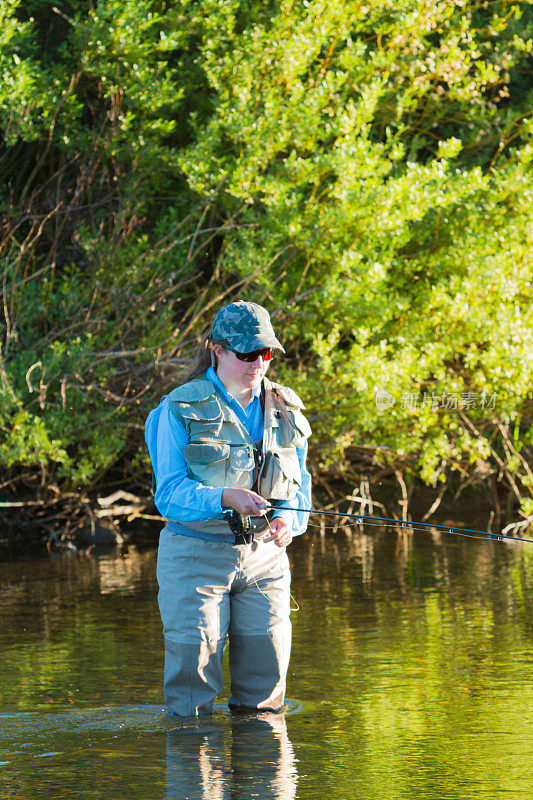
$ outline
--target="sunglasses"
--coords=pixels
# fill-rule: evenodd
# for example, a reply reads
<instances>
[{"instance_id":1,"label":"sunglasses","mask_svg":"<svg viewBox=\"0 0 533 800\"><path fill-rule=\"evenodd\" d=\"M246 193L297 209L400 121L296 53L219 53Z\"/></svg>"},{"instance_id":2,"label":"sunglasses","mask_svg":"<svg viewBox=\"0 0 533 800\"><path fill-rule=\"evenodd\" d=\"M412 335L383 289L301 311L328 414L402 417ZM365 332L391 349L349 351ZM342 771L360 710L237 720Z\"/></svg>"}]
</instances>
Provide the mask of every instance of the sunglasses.
<instances>
[{"instance_id":1,"label":"sunglasses","mask_svg":"<svg viewBox=\"0 0 533 800\"><path fill-rule=\"evenodd\" d=\"M263 348L246 353L242 353L228 347L225 348L229 350L234 353L237 359L244 362L253 363L260 355L265 362L271 360L274 354L274 348Z\"/></svg>"}]
</instances>

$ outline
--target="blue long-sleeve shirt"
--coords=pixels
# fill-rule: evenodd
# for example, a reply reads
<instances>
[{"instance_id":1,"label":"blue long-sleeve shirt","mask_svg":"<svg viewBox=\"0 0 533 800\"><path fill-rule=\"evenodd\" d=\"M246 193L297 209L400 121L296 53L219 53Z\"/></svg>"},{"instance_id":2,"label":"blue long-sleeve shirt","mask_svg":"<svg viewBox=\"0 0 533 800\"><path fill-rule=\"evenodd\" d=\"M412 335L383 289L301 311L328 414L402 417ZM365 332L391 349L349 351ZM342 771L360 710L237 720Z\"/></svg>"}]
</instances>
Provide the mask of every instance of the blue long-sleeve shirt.
<instances>
[{"instance_id":1,"label":"blue long-sleeve shirt","mask_svg":"<svg viewBox=\"0 0 533 800\"><path fill-rule=\"evenodd\" d=\"M156 480L155 505L163 517L185 523L223 517L222 496L224 489L207 486L189 477L187 463L182 450L190 441L184 426L171 411L166 394L157 408L151 411L146 421L145 436ZM307 444L297 450L301 470L302 482L295 498L291 501L277 502L275 516L284 518L294 535L303 534L307 528L309 514L304 512L291 510L291 506L303 508L311 508L311 477L306 467ZM206 376L213 384L224 400L238 416L254 441L262 440L264 431L263 414L260 398L260 386L253 389L250 400L245 408L230 394L211 367L206 371Z\"/></svg>"}]
</instances>

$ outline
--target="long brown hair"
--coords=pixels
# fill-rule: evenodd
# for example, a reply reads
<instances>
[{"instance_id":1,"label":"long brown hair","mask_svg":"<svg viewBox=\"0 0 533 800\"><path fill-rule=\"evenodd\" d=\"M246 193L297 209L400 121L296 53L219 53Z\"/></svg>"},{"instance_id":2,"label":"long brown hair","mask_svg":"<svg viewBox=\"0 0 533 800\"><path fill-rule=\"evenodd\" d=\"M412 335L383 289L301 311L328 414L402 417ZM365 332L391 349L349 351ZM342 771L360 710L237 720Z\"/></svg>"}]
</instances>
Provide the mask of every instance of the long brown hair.
<instances>
[{"instance_id":1,"label":"long brown hair","mask_svg":"<svg viewBox=\"0 0 533 800\"><path fill-rule=\"evenodd\" d=\"M198 377L206 371L212 364L211 355L214 359L214 367L216 370L217 364L217 358L213 349L213 342L208 334L198 346L196 353L195 360L191 369L184 378L183 383L188 382Z\"/></svg>"}]
</instances>

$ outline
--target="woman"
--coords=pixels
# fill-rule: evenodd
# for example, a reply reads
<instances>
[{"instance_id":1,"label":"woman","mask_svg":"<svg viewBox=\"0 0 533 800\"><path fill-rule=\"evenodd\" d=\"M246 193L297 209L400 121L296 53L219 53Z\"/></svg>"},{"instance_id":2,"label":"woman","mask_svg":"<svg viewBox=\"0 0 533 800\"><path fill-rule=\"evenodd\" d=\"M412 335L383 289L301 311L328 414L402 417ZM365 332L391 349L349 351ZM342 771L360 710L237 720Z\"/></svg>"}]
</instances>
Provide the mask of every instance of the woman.
<instances>
[{"instance_id":1,"label":"woman","mask_svg":"<svg viewBox=\"0 0 533 800\"><path fill-rule=\"evenodd\" d=\"M311 429L302 413L303 403L293 391L265 378L274 350L284 351L273 330L267 310L257 304L237 301L220 309L189 380L166 396L146 420L146 438L154 471L156 507L168 521L160 536L157 571L160 609L165 637L165 702L176 715L186 716L210 713L223 684L221 661L225 637L230 637L231 708L276 710L283 706L291 637L290 612L290 569L285 549L296 535L305 532L308 515L289 507L310 508L312 482L306 467L307 441ZM250 521L250 532L242 529L241 521Z\"/></svg>"}]
</instances>

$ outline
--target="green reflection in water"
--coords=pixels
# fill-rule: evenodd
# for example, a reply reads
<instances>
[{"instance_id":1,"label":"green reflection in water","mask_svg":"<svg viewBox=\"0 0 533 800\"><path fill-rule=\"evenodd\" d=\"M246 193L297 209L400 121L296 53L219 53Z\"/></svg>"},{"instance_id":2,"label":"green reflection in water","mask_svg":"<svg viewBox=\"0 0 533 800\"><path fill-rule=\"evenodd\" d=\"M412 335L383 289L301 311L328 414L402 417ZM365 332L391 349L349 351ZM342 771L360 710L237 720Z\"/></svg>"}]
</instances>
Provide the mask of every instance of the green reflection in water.
<instances>
[{"instance_id":1,"label":"green reflection in water","mask_svg":"<svg viewBox=\"0 0 533 800\"><path fill-rule=\"evenodd\" d=\"M321 774L325 796L395 798L533 797L533 739L531 657L533 559L529 550L498 549L495 545L418 540L377 538L330 541L323 554L315 543L312 571L300 576L297 597L302 607L294 649L295 660L305 668L295 679L299 698L315 701L315 768Z\"/></svg>"},{"instance_id":2,"label":"green reflection in water","mask_svg":"<svg viewBox=\"0 0 533 800\"><path fill-rule=\"evenodd\" d=\"M156 600L155 551L131 551L125 556L73 556L52 560L22 560L0 565L1 657L0 712L37 711L37 715L0 720L0 772L9 800L47 796L106 799L128 797L215 800L222 798L375 798L379 800L437 800L504 797L519 800L533 797L532 630L533 547L394 534L378 529L370 536L342 533L323 539L310 534L292 545L293 592L301 608L293 617L294 636L288 696L303 702L302 711L276 723L241 721L220 713L198 730L169 729L168 719L162 716L162 636ZM64 726L87 708L150 705L141 725L134 710L125 716L124 728L104 729L94 721L81 731Z\"/></svg>"}]
</instances>

